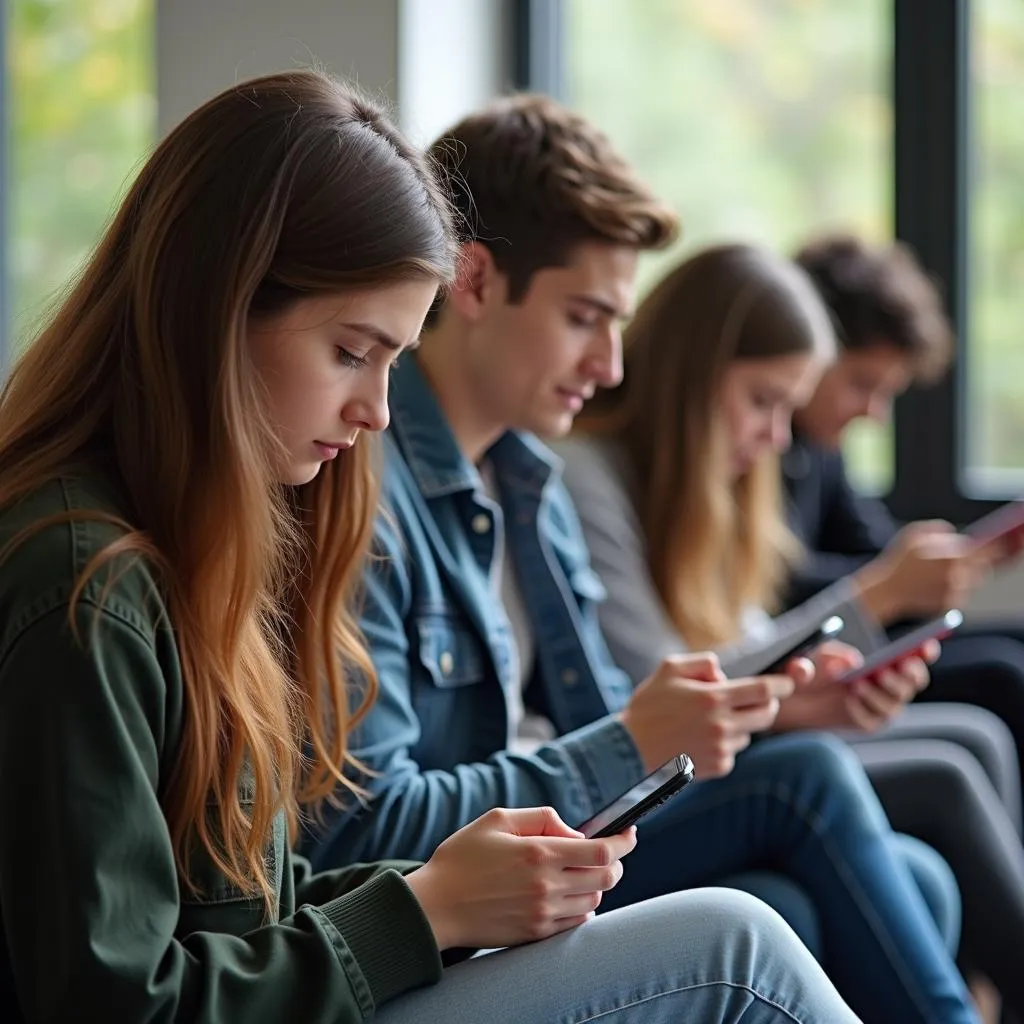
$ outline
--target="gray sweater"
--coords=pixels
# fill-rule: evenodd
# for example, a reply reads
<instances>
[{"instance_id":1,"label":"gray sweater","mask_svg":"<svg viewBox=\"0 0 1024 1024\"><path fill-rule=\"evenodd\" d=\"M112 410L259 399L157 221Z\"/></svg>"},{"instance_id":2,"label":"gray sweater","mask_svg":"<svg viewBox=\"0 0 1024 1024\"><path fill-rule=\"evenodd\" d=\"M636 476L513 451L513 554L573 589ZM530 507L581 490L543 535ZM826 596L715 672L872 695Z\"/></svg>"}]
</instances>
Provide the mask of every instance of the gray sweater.
<instances>
[{"instance_id":1,"label":"gray sweater","mask_svg":"<svg viewBox=\"0 0 1024 1024\"><path fill-rule=\"evenodd\" d=\"M637 683L650 674L665 656L687 652L687 645L670 620L649 574L644 538L632 495L631 474L622 449L613 441L574 436L551 445L564 461L564 479L580 517L593 565L609 593L599 610L601 628L614 659ZM841 639L867 654L886 643L885 634L854 597L850 579L841 580L798 607L774 619L762 608L749 607L742 616L743 637L716 650L725 673L733 679L756 672L816 628L828 616L839 614L846 623Z\"/></svg>"}]
</instances>

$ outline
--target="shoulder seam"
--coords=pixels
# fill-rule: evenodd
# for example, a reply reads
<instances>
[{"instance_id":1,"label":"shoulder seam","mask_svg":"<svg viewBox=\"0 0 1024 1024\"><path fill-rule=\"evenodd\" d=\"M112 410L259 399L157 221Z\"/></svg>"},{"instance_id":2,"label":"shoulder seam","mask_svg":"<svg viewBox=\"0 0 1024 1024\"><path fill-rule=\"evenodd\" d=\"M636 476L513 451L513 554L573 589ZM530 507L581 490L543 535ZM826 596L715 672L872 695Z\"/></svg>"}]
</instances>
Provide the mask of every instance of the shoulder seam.
<instances>
[{"instance_id":1,"label":"shoulder seam","mask_svg":"<svg viewBox=\"0 0 1024 1024\"><path fill-rule=\"evenodd\" d=\"M18 641L34 626L47 616L58 610L68 610L71 591L71 585L63 584L48 591L25 609L21 616L12 622L8 631L8 637L0 651L0 666L4 662ZM87 606L102 616L107 616L128 628L148 647L155 647L155 633L148 635L141 622L137 611L116 598L109 597L103 606L92 597L83 594L79 601L79 606Z\"/></svg>"}]
</instances>

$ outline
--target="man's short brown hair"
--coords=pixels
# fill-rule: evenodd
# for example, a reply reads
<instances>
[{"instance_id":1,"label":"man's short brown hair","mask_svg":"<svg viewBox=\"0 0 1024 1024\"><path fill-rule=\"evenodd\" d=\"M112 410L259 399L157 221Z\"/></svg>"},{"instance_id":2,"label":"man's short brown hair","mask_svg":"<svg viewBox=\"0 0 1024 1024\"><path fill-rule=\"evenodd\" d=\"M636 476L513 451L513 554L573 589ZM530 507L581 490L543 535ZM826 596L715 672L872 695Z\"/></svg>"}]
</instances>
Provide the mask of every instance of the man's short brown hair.
<instances>
[{"instance_id":1,"label":"man's short brown hair","mask_svg":"<svg viewBox=\"0 0 1024 1024\"><path fill-rule=\"evenodd\" d=\"M674 239L679 228L675 212L646 186L603 134L585 119L545 95L521 94L497 100L444 133L429 150L449 184L461 219L462 240L476 240L490 249L498 269L508 277L510 302L522 301L534 272L545 267L565 265L575 244L598 241L644 249L662 248Z\"/></svg>"},{"instance_id":2,"label":"man's short brown hair","mask_svg":"<svg viewBox=\"0 0 1024 1024\"><path fill-rule=\"evenodd\" d=\"M794 259L811 276L835 318L840 339L846 349L864 349L880 343L890 345L908 354L913 362L915 375L919 380L934 381L947 369L953 353L953 333L937 287L918 262L910 248L900 242L873 248L851 234L824 236L803 246Z\"/></svg>"}]
</instances>

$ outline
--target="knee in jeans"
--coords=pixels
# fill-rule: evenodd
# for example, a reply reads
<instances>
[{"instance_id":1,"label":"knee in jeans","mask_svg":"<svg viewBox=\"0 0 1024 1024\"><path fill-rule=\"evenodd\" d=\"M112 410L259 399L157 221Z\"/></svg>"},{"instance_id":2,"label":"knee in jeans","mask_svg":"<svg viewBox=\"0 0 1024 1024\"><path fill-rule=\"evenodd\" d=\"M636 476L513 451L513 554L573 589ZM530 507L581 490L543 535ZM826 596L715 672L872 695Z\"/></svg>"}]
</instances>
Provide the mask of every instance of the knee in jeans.
<instances>
[{"instance_id":1,"label":"knee in jeans","mask_svg":"<svg viewBox=\"0 0 1024 1024\"><path fill-rule=\"evenodd\" d=\"M837 791L845 788L868 795L873 793L863 766L849 744L834 736L826 733L806 733L791 738L785 749L784 756L793 770L799 773L801 777L812 777L821 780Z\"/></svg>"},{"instance_id":2,"label":"knee in jeans","mask_svg":"<svg viewBox=\"0 0 1024 1024\"><path fill-rule=\"evenodd\" d=\"M798 935L778 912L757 897L741 891L722 888L705 888L678 894L688 899L686 910L687 920L702 920L702 933L731 964L746 963L748 972L754 977L769 967L769 961L792 965L805 956L809 963L814 960Z\"/></svg>"},{"instance_id":3,"label":"knee in jeans","mask_svg":"<svg viewBox=\"0 0 1024 1024\"><path fill-rule=\"evenodd\" d=\"M821 922L816 907L807 891L789 876L767 871L750 871L723 879L721 884L754 896L778 913L808 949L820 960L822 953Z\"/></svg>"},{"instance_id":4,"label":"knee in jeans","mask_svg":"<svg viewBox=\"0 0 1024 1024\"><path fill-rule=\"evenodd\" d=\"M687 913L691 914L714 923L720 934L726 937L743 933L750 937L773 938L779 936L796 937L780 914L760 899L744 891L728 888L708 887L689 891L682 894L687 900Z\"/></svg>"},{"instance_id":5,"label":"knee in jeans","mask_svg":"<svg viewBox=\"0 0 1024 1024\"><path fill-rule=\"evenodd\" d=\"M766 776L773 776L791 787L798 799L829 816L835 814L856 816L866 831L888 832L887 819L861 762L849 745L837 737L824 733L804 733L786 737L780 741L775 753L775 765L761 765Z\"/></svg>"}]
</instances>

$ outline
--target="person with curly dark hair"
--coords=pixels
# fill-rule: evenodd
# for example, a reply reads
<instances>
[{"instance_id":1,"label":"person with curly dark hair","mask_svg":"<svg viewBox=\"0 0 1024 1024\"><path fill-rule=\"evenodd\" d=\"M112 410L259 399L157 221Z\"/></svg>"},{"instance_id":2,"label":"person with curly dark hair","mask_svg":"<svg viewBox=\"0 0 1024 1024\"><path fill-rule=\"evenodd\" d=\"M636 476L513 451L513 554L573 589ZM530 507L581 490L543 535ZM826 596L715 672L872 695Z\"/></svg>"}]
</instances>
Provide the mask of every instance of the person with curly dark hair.
<instances>
[{"instance_id":1,"label":"person with curly dark hair","mask_svg":"<svg viewBox=\"0 0 1024 1024\"><path fill-rule=\"evenodd\" d=\"M945 373L953 357L954 337L938 288L905 244L872 246L850 235L832 235L809 242L800 249L795 260L808 272L832 312L841 345L840 357L824 374L811 401L794 415L794 441L782 464L790 501L790 526L806 547L807 556L793 571L786 603L796 606L842 577L853 579L861 601L883 626L939 613L968 599L987 567L951 524L932 520L899 524L881 501L858 494L848 478L840 444L847 427L860 417L887 421L894 399L911 385L932 383ZM965 630L945 642L941 658L932 669L932 684L918 700L968 702L994 711L1013 731L1019 758L1024 747L1024 632ZM1015 819L1021 818L1019 778L1007 779L1005 770L998 784Z\"/></svg>"}]
</instances>

